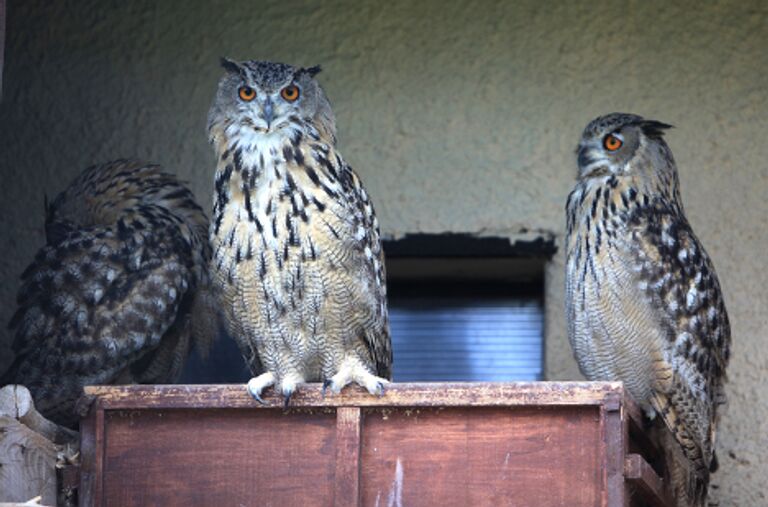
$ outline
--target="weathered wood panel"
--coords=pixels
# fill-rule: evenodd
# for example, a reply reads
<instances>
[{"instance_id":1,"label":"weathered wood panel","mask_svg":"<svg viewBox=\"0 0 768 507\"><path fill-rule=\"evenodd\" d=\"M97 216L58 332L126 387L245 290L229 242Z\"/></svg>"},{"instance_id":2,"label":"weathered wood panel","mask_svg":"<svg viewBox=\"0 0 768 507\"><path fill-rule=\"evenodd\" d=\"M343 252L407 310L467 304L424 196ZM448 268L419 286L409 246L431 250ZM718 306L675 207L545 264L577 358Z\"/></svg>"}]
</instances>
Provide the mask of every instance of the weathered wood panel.
<instances>
[{"instance_id":1,"label":"weathered wood panel","mask_svg":"<svg viewBox=\"0 0 768 507\"><path fill-rule=\"evenodd\" d=\"M337 411L336 436L336 467L334 479L334 495L333 506L338 507L354 507L359 505L360 497L361 437L361 430L362 416L360 407L339 407Z\"/></svg>"},{"instance_id":2,"label":"weathered wood panel","mask_svg":"<svg viewBox=\"0 0 768 507\"><path fill-rule=\"evenodd\" d=\"M44 418L35 408L32 396L25 386L11 384L0 388L0 502L24 502L38 496L45 505L55 505L57 497L57 469L70 461L76 453L77 434Z\"/></svg>"},{"instance_id":3,"label":"weathered wood panel","mask_svg":"<svg viewBox=\"0 0 768 507\"><path fill-rule=\"evenodd\" d=\"M13 418L0 416L0 502L25 502L36 496L40 496L45 505L54 505L56 501L56 466L58 449L54 443Z\"/></svg>"},{"instance_id":4,"label":"weathered wood panel","mask_svg":"<svg viewBox=\"0 0 768 507\"><path fill-rule=\"evenodd\" d=\"M552 405L566 406L581 405L601 405L609 393L623 398L623 384L616 382L524 382L492 383L478 382L474 383L396 383L389 385L384 396L372 396L365 390L355 385L350 385L340 394L323 393L320 384L306 384L301 386L291 398L291 407L332 407L349 406L372 407L421 407L436 406L440 407L459 406L466 407ZM259 409L283 406L283 398L275 395L271 389L263 395L266 405L257 404L247 393L243 385L156 385L90 386L85 388L86 395L93 397L103 409L207 408L242 408Z\"/></svg>"},{"instance_id":5,"label":"weathered wood panel","mask_svg":"<svg viewBox=\"0 0 768 507\"><path fill-rule=\"evenodd\" d=\"M366 413L363 432L362 505L455 506L469 505L478 506L516 505L592 507L600 505L601 477L600 470L598 408L526 408L508 409L479 408L469 412L459 408L442 409L420 409L401 411L378 410Z\"/></svg>"},{"instance_id":6,"label":"weathered wood panel","mask_svg":"<svg viewBox=\"0 0 768 507\"><path fill-rule=\"evenodd\" d=\"M91 401L89 416L83 423L81 495L82 505L144 505L183 506L212 505L463 506L467 505L606 506L628 506L630 480L642 496L632 495L633 506L643 497L658 505L670 505L659 477L642 456L629 454L630 450L642 450L644 444L630 446L629 433L641 431L640 413L618 383L539 382L535 383L395 384L383 397L375 397L353 386L340 395L323 396L320 385L303 385L285 411L281 398L268 393L266 406L253 401L242 386L131 386L86 388Z\"/></svg>"},{"instance_id":7,"label":"weathered wood panel","mask_svg":"<svg viewBox=\"0 0 768 507\"><path fill-rule=\"evenodd\" d=\"M157 505L170 506L251 505L274 506L301 505L332 505L336 450L335 441L336 418L334 413L294 413L285 415L279 410L238 411L234 410L212 410L203 412L186 410L161 411L117 411L108 413L106 419L104 467L102 484L104 505L136 506Z\"/></svg>"}]
</instances>

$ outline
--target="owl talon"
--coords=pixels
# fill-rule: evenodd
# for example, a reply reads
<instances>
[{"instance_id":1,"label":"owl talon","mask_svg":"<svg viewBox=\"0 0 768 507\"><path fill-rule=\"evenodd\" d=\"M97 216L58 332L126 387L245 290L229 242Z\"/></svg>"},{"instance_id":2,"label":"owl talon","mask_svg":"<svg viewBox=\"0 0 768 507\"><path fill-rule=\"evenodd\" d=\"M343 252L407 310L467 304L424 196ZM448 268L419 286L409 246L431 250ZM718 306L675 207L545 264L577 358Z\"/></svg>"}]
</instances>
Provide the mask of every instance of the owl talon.
<instances>
[{"instance_id":1,"label":"owl talon","mask_svg":"<svg viewBox=\"0 0 768 507\"><path fill-rule=\"evenodd\" d=\"M339 372L330 379L329 384L331 391L338 394L347 385L354 382L367 390L370 394L380 396L384 395L386 385L390 383L388 380L374 375L358 362L353 360L341 367Z\"/></svg>"},{"instance_id":2,"label":"owl talon","mask_svg":"<svg viewBox=\"0 0 768 507\"><path fill-rule=\"evenodd\" d=\"M260 397L260 395L254 392L251 392L249 389L248 391L252 398L262 405L267 405L266 401L262 400L264 399Z\"/></svg>"},{"instance_id":3,"label":"owl talon","mask_svg":"<svg viewBox=\"0 0 768 507\"><path fill-rule=\"evenodd\" d=\"M285 395L284 399L284 403L283 408L287 409L289 405L293 392L289 392L289 393Z\"/></svg>"},{"instance_id":4,"label":"owl talon","mask_svg":"<svg viewBox=\"0 0 768 507\"><path fill-rule=\"evenodd\" d=\"M256 401L263 405L267 405L267 403L262 399L261 394L265 388L275 383L275 376L272 372L268 372L250 379L247 385L247 391Z\"/></svg>"},{"instance_id":5,"label":"owl talon","mask_svg":"<svg viewBox=\"0 0 768 507\"><path fill-rule=\"evenodd\" d=\"M332 385L332 381L328 379L326 379L323 381L322 390L322 397L324 400L326 393L327 389Z\"/></svg>"}]
</instances>

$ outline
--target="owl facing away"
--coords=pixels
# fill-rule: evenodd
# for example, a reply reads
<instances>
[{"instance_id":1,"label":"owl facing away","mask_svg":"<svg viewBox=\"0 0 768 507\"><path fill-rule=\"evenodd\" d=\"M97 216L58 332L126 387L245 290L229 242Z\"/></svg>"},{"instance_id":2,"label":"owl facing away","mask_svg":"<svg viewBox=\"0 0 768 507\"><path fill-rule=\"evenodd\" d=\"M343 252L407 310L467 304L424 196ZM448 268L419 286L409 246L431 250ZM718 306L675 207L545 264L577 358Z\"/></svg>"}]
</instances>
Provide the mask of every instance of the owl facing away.
<instances>
[{"instance_id":1,"label":"owl facing away","mask_svg":"<svg viewBox=\"0 0 768 507\"><path fill-rule=\"evenodd\" d=\"M208 118L208 134L217 156L213 213L210 236L213 251L212 272L229 333L234 336L254 376L247 389L259 402L262 389L274 384L287 403L299 383L321 381L335 393L352 381L375 393L381 393L391 376L392 357L387 312L384 262L376 216L371 202L357 175L336 150L336 121L326 94L314 78L320 67L301 68L279 63L256 61L236 62L222 59L225 75L221 78Z\"/></svg>"},{"instance_id":2,"label":"owl facing away","mask_svg":"<svg viewBox=\"0 0 768 507\"><path fill-rule=\"evenodd\" d=\"M595 119L585 129L578 147L578 177L567 203L567 233L566 298L569 338L583 374L591 380L621 380L650 417L660 417L667 429L662 432L671 441L677 465L670 466L670 480L681 505L704 505L710 473L716 468L714 448L718 406L725 401L723 389L731 342L729 322L714 267L685 217L680 196L676 164L662 134L671 126L630 114L615 113Z\"/></svg>"},{"instance_id":3,"label":"owl facing away","mask_svg":"<svg viewBox=\"0 0 768 507\"><path fill-rule=\"evenodd\" d=\"M46 208L46 242L24 273L17 299L18 308L8 327L15 333L13 345L15 359L0 384L15 383L29 387L39 411L54 422L72 427L78 423L74 405L86 384L169 383L177 378L192 343L204 353L213 337L216 318L208 273L210 250L207 240L208 220L189 189L159 167L134 161L121 160L88 168Z\"/></svg>"}]
</instances>

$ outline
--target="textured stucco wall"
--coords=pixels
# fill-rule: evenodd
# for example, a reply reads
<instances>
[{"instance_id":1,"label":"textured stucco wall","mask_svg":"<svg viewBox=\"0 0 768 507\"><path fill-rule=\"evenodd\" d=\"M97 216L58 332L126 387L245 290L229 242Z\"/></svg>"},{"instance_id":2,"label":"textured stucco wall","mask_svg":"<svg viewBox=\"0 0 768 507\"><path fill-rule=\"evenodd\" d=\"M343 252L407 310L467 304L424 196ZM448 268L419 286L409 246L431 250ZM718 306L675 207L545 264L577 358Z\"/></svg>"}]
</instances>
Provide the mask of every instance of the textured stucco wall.
<instances>
[{"instance_id":1,"label":"textured stucco wall","mask_svg":"<svg viewBox=\"0 0 768 507\"><path fill-rule=\"evenodd\" d=\"M718 440L721 470L715 477L721 505L767 505L764 483L768 473L768 408L766 335L768 298L765 253L768 249L768 142L768 4L760 1L734 2L599 1L562 3L533 1L256 2L106 1L50 2L28 0L9 2L3 100L0 104L0 223L3 255L0 261L0 322L9 320L18 276L43 241L43 192L54 195L88 164L126 155L158 161L190 181L198 197L209 206L213 156L204 134L205 115L219 74L218 57L277 59L304 65L323 63L321 79L337 112L342 153L359 171L375 201L384 233L459 231L518 237L523 230L554 232L561 247L564 226L563 207L575 173L573 149L583 126L596 115L621 109L676 124L668 138L680 166L684 200L690 220L715 261L732 320L734 347L728 391L730 402ZM550 379L578 378L578 372L567 345L562 307L563 251L547 267L547 371Z\"/></svg>"}]
</instances>

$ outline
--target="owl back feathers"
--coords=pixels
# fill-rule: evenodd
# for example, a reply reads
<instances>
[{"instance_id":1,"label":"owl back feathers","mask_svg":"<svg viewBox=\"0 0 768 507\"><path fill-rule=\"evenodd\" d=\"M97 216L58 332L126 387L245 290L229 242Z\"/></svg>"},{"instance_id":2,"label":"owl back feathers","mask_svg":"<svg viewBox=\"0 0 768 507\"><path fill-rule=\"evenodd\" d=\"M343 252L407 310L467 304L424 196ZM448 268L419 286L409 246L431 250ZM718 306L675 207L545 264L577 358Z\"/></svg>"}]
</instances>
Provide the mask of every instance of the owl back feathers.
<instances>
[{"instance_id":1,"label":"owl back feathers","mask_svg":"<svg viewBox=\"0 0 768 507\"><path fill-rule=\"evenodd\" d=\"M75 425L74 404L84 385L136 381L170 382L177 376L190 345L190 313L197 291L204 291L208 285L205 261L209 256L207 243L198 234L207 227L207 220L187 189L159 168L128 160L88 169L48 207L46 221L47 243L22 275L22 284L17 297L18 308L9 325L15 335L14 343L15 361L1 381L25 384L30 390L41 413L62 424ZM194 205L180 212L180 206Z\"/></svg>"},{"instance_id":2,"label":"owl back feathers","mask_svg":"<svg viewBox=\"0 0 768 507\"><path fill-rule=\"evenodd\" d=\"M710 259L682 214L660 201L653 206L638 210L630 217L629 224L633 237L634 253L647 298L653 301L661 317L668 343L665 349L665 361L671 366L672 376L669 381L658 384L651 399L651 404L682 450L688 466L692 472L682 483L678 496L689 499L696 505L701 504L706 496L710 473L716 466L714 450L717 407L725 402L724 385L726 378L725 368L730 357L730 326L719 283Z\"/></svg>"}]
</instances>

